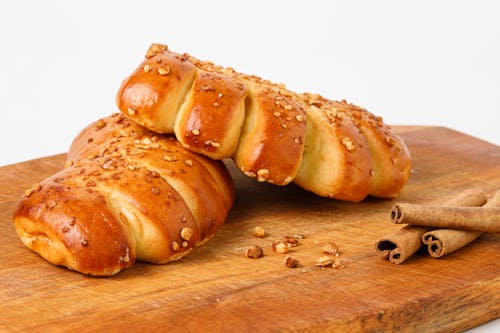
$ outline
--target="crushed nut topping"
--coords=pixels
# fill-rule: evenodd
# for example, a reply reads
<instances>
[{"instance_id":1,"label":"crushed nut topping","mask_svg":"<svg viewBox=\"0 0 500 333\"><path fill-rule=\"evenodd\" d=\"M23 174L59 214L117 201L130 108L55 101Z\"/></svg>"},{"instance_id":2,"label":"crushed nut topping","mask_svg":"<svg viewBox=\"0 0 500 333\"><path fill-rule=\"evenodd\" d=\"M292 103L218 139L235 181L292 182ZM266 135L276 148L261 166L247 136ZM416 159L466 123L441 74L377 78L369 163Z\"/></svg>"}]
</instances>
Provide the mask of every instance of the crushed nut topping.
<instances>
[{"instance_id":1,"label":"crushed nut topping","mask_svg":"<svg viewBox=\"0 0 500 333\"><path fill-rule=\"evenodd\" d=\"M183 240L189 241L193 234L194 233L192 229L188 227L185 227L180 230L180 235Z\"/></svg>"},{"instance_id":2,"label":"crushed nut topping","mask_svg":"<svg viewBox=\"0 0 500 333\"><path fill-rule=\"evenodd\" d=\"M209 84L202 84L200 87L201 90L203 91L207 91L214 90L213 86Z\"/></svg>"},{"instance_id":3,"label":"crushed nut topping","mask_svg":"<svg viewBox=\"0 0 500 333\"><path fill-rule=\"evenodd\" d=\"M281 113L277 111L272 114L276 117L280 117Z\"/></svg>"},{"instance_id":4,"label":"crushed nut topping","mask_svg":"<svg viewBox=\"0 0 500 333\"><path fill-rule=\"evenodd\" d=\"M161 193L160 189L156 188L157 187L153 187L152 186L151 191L154 195L159 195Z\"/></svg>"},{"instance_id":5,"label":"crushed nut topping","mask_svg":"<svg viewBox=\"0 0 500 333\"><path fill-rule=\"evenodd\" d=\"M106 122L102 119L99 119L96 124L96 128L97 130L101 129L106 126Z\"/></svg>"},{"instance_id":6,"label":"crushed nut topping","mask_svg":"<svg viewBox=\"0 0 500 333\"><path fill-rule=\"evenodd\" d=\"M192 134L196 136L200 135L200 130L196 128L191 130Z\"/></svg>"},{"instance_id":7,"label":"crushed nut topping","mask_svg":"<svg viewBox=\"0 0 500 333\"><path fill-rule=\"evenodd\" d=\"M284 182L283 180L284 184L286 184L290 183L293 179L291 176L287 176L284 180Z\"/></svg>"},{"instance_id":8,"label":"crushed nut topping","mask_svg":"<svg viewBox=\"0 0 500 333\"><path fill-rule=\"evenodd\" d=\"M284 106L284 109L287 110L292 110L293 106L292 108L292 105L288 104Z\"/></svg>"},{"instance_id":9,"label":"crushed nut topping","mask_svg":"<svg viewBox=\"0 0 500 333\"><path fill-rule=\"evenodd\" d=\"M254 178L256 177L256 173L251 171L244 171L244 174L248 176L249 177Z\"/></svg>"},{"instance_id":10,"label":"crushed nut topping","mask_svg":"<svg viewBox=\"0 0 500 333\"><path fill-rule=\"evenodd\" d=\"M153 43L148 49L145 56L146 58L150 58L154 56L156 54L164 51L168 49L169 48L165 45L163 44Z\"/></svg>"},{"instance_id":11,"label":"crushed nut topping","mask_svg":"<svg viewBox=\"0 0 500 333\"><path fill-rule=\"evenodd\" d=\"M187 166L192 167L193 165L193 161L190 159L186 159L188 160L184 160L184 162Z\"/></svg>"},{"instance_id":12,"label":"crushed nut topping","mask_svg":"<svg viewBox=\"0 0 500 333\"><path fill-rule=\"evenodd\" d=\"M203 143L206 145L209 145L213 147L220 147L220 143L216 141L212 140L207 140Z\"/></svg>"},{"instance_id":13,"label":"crushed nut topping","mask_svg":"<svg viewBox=\"0 0 500 333\"><path fill-rule=\"evenodd\" d=\"M334 255L338 256L339 254L339 250L336 244L332 243L328 243L322 247L322 252L327 254Z\"/></svg>"},{"instance_id":14,"label":"crushed nut topping","mask_svg":"<svg viewBox=\"0 0 500 333\"><path fill-rule=\"evenodd\" d=\"M132 116L136 114L136 110L134 108L130 107L128 107L127 111L130 116Z\"/></svg>"},{"instance_id":15,"label":"crushed nut topping","mask_svg":"<svg viewBox=\"0 0 500 333\"><path fill-rule=\"evenodd\" d=\"M281 254L288 253L289 251L290 245L282 241L277 241L279 242L273 242L272 245L272 249L277 253Z\"/></svg>"},{"instance_id":16,"label":"crushed nut topping","mask_svg":"<svg viewBox=\"0 0 500 333\"><path fill-rule=\"evenodd\" d=\"M151 71L152 67L151 65L147 64L143 67L143 71L147 73Z\"/></svg>"},{"instance_id":17,"label":"crushed nut topping","mask_svg":"<svg viewBox=\"0 0 500 333\"><path fill-rule=\"evenodd\" d=\"M343 139L342 137L342 142L348 151L353 151L355 148L355 146L350 138L346 137L344 137Z\"/></svg>"},{"instance_id":18,"label":"crushed nut topping","mask_svg":"<svg viewBox=\"0 0 500 333\"><path fill-rule=\"evenodd\" d=\"M168 75L170 72L170 68L167 66L163 66L159 67L157 71L159 75Z\"/></svg>"},{"instance_id":19,"label":"crushed nut topping","mask_svg":"<svg viewBox=\"0 0 500 333\"><path fill-rule=\"evenodd\" d=\"M91 180L89 180L88 182L87 180L86 186L88 187L92 187L96 186L96 185L95 181Z\"/></svg>"},{"instance_id":20,"label":"crushed nut topping","mask_svg":"<svg viewBox=\"0 0 500 333\"><path fill-rule=\"evenodd\" d=\"M290 256L286 256L283 262L284 266L288 268L296 268L300 266L300 264L298 260Z\"/></svg>"},{"instance_id":21,"label":"crushed nut topping","mask_svg":"<svg viewBox=\"0 0 500 333\"><path fill-rule=\"evenodd\" d=\"M298 122L302 122L304 118L302 115L298 115L295 117Z\"/></svg>"},{"instance_id":22,"label":"crushed nut topping","mask_svg":"<svg viewBox=\"0 0 500 333\"><path fill-rule=\"evenodd\" d=\"M179 243L175 241L172 241L171 243L171 247L174 252L178 251L180 247Z\"/></svg>"},{"instance_id":23,"label":"crushed nut topping","mask_svg":"<svg viewBox=\"0 0 500 333\"><path fill-rule=\"evenodd\" d=\"M119 257L119 261L121 262L128 263L130 261L129 248L127 247L125 252L125 256L121 257Z\"/></svg>"},{"instance_id":24,"label":"crushed nut topping","mask_svg":"<svg viewBox=\"0 0 500 333\"><path fill-rule=\"evenodd\" d=\"M70 226L74 226L76 221L76 219L77 218L73 217L68 221L68 223Z\"/></svg>"},{"instance_id":25,"label":"crushed nut topping","mask_svg":"<svg viewBox=\"0 0 500 333\"><path fill-rule=\"evenodd\" d=\"M35 192L41 191L42 187L39 183L35 184L29 189L25 190L25 196L28 197L30 196Z\"/></svg>"},{"instance_id":26,"label":"crushed nut topping","mask_svg":"<svg viewBox=\"0 0 500 333\"><path fill-rule=\"evenodd\" d=\"M84 237L81 241L81 245L85 247L88 246L88 240L85 238Z\"/></svg>"},{"instance_id":27,"label":"crushed nut topping","mask_svg":"<svg viewBox=\"0 0 500 333\"><path fill-rule=\"evenodd\" d=\"M188 241L183 241L182 243L182 247L188 247L189 244Z\"/></svg>"},{"instance_id":28,"label":"crushed nut topping","mask_svg":"<svg viewBox=\"0 0 500 333\"><path fill-rule=\"evenodd\" d=\"M267 180L269 176L269 170L264 168L263 169L259 169L257 172L258 179L257 179L259 182L263 182Z\"/></svg>"},{"instance_id":29,"label":"crushed nut topping","mask_svg":"<svg viewBox=\"0 0 500 333\"><path fill-rule=\"evenodd\" d=\"M178 160L177 158L170 155L166 155L162 158L166 161L170 162L174 162Z\"/></svg>"},{"instance_id":30,"label":"crushed nut topping","mask_svg":"<svg viewBox=\"0 0 500 333\"><path fill-rule=\"evenodd\" d=\"M254 227L252 234L255 237L260 238L264 238L266 235L266 233L264 229L261 225Z\"/></svg>"},{"instance_id":31,"label":"crushed nut topping","mask_svg":"<svg viewBox=\"0 0 500 333\"><path fill-rule=\"evenodd\" d=\"M57 204L57 202L53 200L48 200L45 204L46 208L50 209L54 208Z\"/></svg>"},{"instance_id":32,"label":"crushed nut topping","mask_svg":"<svg viewBox=\"0 0 500 333\"><path fill-rule=\"evenodd\" d=\"M262 257L264 253L262 248L259 246L255 245L248 248L247 247L246 253L245 253L248 258L252 258L254 259Z\"/></svg>"},{"instance_id":33,"label":"crushed nut topping","mask_svg":"<svg viewBox=\"0 0 500 333\"><path fill-rule=\"evenodd\" d=\"M64 233L68 233L70 230L71 229L67 226L65 226L62 228L62 232Z\"/></svg>"}]
</instances>

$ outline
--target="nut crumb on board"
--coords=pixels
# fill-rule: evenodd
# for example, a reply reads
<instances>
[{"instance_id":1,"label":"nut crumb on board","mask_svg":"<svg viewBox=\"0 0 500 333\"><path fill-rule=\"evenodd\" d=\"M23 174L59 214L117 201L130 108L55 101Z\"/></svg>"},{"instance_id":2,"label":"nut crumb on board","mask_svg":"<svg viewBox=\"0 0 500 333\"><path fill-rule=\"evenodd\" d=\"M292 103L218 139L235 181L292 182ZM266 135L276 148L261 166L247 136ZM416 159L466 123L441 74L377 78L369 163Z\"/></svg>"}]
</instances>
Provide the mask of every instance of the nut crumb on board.
<instances>
[{"instance_id":1,"label":"nut crumb on board","mask_svg":"<svg viewBox=\"0 0 500 333\"><path fill-rule=\"evenodd\" d=\"M332 255L339 256L339 250L337 245L333 243L327 243L327 244L323 246L322 251L323 253Z\"/></svg>"},{"instance_id":2,"label":"nut crumb on board","mask_svg":"<svg viewBox=\"0 0 500 333\"><path fill-rule=\"evenodd\" d=\"M264 238L266 235L265 229L260 225L254 228L252 234L255 237L260 238Z\"/></svg>"},{"instance_id":3,"label":"nut crumb on board","mask_svg":"<svg viewBox=\"0 0 500 333\"><path fill-rule=\"evenodd\" d=\"M290 245L289 245L283 241L279 241L277 242L273 242L272 245L272 249L277 253L281 254L288 253L289 251Z\"/></svg>"},{"instance_id":4,"label":"nut crumb on board","mask_svg":"<svg viewBox=\"0 0 500 333\"><path fill-rule=\"evenodd\" d=\"M290 236L289 237L288 235L283 238L283 242L287 244L292 247L293 247L297 246L299 242L298 242L297 238Z\"/></svg>"},{"instance_id":5,"label":"nut crumb on board","mask_svg":"<svg viewBox=\"0 0 500 333\"><path fill-rule=\"evenodd\" d=\"M248 258L252 258L254 259L262 257L264 253L263 254L263 249L259 246L255 245L248 248L247 247L246 253L245 253Z\"/></svg>"},{"instance_id":6,"label":"nut crumb on board","mask_svg":"<svg viewBox=\"0 0 500 333\"><path fill-rule=\"evenodd\" d=\"M288 268L296 268L300 266L300 264L298 260L290 256L286 256L283 262L284 266Z\"/></svg>"}]
</instances>

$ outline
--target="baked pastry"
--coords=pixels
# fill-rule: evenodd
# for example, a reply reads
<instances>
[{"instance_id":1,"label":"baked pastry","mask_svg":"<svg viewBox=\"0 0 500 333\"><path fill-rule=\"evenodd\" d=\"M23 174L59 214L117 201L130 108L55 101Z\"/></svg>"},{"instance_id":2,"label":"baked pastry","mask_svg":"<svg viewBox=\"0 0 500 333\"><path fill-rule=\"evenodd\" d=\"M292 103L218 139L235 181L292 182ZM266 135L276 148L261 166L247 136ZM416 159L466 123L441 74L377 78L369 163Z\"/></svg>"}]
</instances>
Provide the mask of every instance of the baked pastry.
<instances>
[{"instance_id":1,"label":"baked pastry","mask_svg":"<svg viewBox=\"0 0 500 333\"><path fill-rule=\"evenodd\" d=\"M164 263L179 259L196 247L207 241L223 223L234 199L233 183L227 170L221 161L215 161L186 150L171 136L155 134L118 113L93 123L83 130L73 142L69 152L66 168L28 190L18 203L14 213L14 226L23 243L50 262L90 275L112 275L133 264L136 259L153 263Z\"/></svg>"},{"instance_id":2,"label":"baked pastry","mask_svg":"<svg viewBox=\"0 0 500 333\"><path fill-rule=\"evenodd\" d=\"M146 54L146 58L140 65L122 84L117 95L117 104L122 113L150 129L162 133L173 133L186 149L216 159L233 158L238 168L247 175L259 181L285 185L293 181L300 186L321 196L357 202L369 195L380 197L395 197L409 178L411 164L409 151L403 141L378 117L361 108L343 101L332 101L315 94L300 94L287 90L285 86L203 61L186 54L178 54L169 50L166 45L152 44Z\"/></svg>"}]
</instances>

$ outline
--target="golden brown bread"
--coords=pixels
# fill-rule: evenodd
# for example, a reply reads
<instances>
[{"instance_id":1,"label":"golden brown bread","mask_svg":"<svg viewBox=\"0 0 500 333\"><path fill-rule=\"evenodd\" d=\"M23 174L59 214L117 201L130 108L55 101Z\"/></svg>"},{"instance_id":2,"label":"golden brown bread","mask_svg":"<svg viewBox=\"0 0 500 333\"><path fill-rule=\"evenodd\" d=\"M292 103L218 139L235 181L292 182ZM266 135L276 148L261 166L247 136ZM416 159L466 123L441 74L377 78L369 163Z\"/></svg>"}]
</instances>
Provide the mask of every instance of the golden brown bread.
<instances>
[{"instance_id":1,"label":"golden brown bread","mask_svg":"<svg viewBox=\"0 0 500 333\"><path fill-rule=\"evenodd\" d=\"M164 133L174 133L183 146L190 150L217 159L232 157L239 169L250 177L279 185L285 185L293 181L302 187L322 196L358 202L369 194L380 197L395 197L409 178L411 164L409 151L403 141L378 117L361 108L343 101L335 102L310 93L300 94L289 91L282 85L199 60L187 54L177 54L161 44L153 44L147 51L146 58L131 76L124 80L117 94L117 105L123 113L152 130Z\"/></svg>"},{"instance_id":2,"label":"golden brown bread","mask_svg":"<svg viewBox=\"0 0 500 333\"><path fill-rule=\"evenodd\" d=\"M155 134L119 114L94 122L83 130L74 141L68 154L67 165L65 169L27 190L24 197L20 199L14 213L14 225L23 243L53 264L61 265L89 275L111 275L133 264L136 259L154 263L166 263L180 258L209 239L223 223L234 199L234 191L232 181L222 162L212 160L184 149L173 137Z\"/></svg>"}]
</instances>

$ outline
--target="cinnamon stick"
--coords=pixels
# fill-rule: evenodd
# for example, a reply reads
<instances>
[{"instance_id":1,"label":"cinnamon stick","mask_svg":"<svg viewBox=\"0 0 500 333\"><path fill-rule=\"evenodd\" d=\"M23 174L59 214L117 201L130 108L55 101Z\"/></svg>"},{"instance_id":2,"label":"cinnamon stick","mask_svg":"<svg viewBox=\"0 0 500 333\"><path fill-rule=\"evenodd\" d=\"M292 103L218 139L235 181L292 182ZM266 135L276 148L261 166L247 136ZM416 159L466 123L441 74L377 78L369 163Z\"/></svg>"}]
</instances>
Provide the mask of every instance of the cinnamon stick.
<instances>
[{"instance_id":1,"label":"cinnamon stick","mask_svg":"<svg viewBox=\"0 0 500 333\"><path fill-rule=\"evenodd\" d=\"M467 245L478 238L484 233L480 232L450 229L439 229L426 232L422 237L423 243L427 245L429 254L435 258L439 258L445 255L453 252ZM484 207L500 207L500 190L483 206Z\"/></svg>"},{"instance_id":2,"label":"cinnamon stick","mask_svg":"<svg viewBox=\"0 0 500 333\"><path fill-rule=\"evenodd\" d=\"M427 227L406 226L401 229L378 239L375 244L376 252L382 257L387 259L394 264L401 264L416 252L419 250L422 245L421 239L425 233L432 229ZM457 206L482 206L486 201L486 196L480 189L469 189L462 192L453 198L447 201L445 204Z\"/></svg>"},{"instance_id":3,"label":"cinnamon stick","mask_svg":"<svg viewBox=\"0 0 500 333\"><path fill-rule=\"evenodd\" d=\"M391 210L391 219L393 223L432 227L437 228L445 228L493 233L500 233L500 208L496 207L487 208L477 207L463 207L430 205L424 205L405 203L396 203Z\"/></svg>"}]
</instances>

